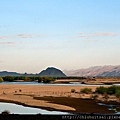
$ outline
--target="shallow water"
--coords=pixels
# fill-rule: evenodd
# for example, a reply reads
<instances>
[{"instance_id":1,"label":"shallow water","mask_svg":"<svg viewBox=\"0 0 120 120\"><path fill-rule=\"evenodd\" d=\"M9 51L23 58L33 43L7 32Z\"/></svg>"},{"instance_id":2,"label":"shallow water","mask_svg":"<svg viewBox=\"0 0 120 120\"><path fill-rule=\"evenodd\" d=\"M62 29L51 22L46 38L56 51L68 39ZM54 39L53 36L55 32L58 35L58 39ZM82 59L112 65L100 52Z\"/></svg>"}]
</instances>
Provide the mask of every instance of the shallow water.
<instances>
[{"instance_id":1,"label":"shallow water","mask_svg":"<svg viewBox=\"0 0 120 120\"><path fill-rule=\"evenodd\" d=\"M62 114L60 115L70 114L66 112L54 111L50 111L42 109L30 107L24 107L24 106L11 103L0 102L0 113L6 110L10 111L10 114L44 114L42 115L46 114L50 114L51 115L53 114L56 115L54 114L59 115Z\"/></svg>"},{"instance_id":2,"label":"shallow water","mask_svg":"<svg viewBox=\"0 0 120 120\"><path fill-rule=\"evenodd\" d=\"M40 85L44 86L42 85L47 86L111 86L109 85L88 85L79 83L75 83L61 84L53 84L47 83L49 84L35 82L4 82L0 83L1 84L14 84L27 85Z\"/></svg>"},{"instance_id":3,"label":"shallow water","mask_svg":"<svg viewBox=\"0 0 120 120\"><path fill-rule=\"evenodd\" d=\"M98 105L107 106L108 108L108 110L112 110L116 113L114 114L120 114L120 111L117 111L117 109L118 105L111 105L113 104L109 105L102 103L98 103Z\"/></svg>"}]
</instances>

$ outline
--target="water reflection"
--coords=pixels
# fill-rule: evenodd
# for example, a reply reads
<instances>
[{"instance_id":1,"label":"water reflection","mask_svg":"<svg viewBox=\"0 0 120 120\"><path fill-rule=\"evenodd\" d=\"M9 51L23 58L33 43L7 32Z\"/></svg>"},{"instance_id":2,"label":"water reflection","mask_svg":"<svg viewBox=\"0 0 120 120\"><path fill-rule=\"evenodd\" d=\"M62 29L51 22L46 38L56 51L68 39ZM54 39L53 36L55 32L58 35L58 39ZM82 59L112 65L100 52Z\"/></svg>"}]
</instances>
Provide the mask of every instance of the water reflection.
<instances>
[{"instance_id":1,"label":"water reflection","mask_svg":"<svg viewBox=\"0 0 120 120\"><path fill-rule=\"evenodd\" d=\"M62 114L64 115L69 113L65 112L53 111L50 111L42 109L35 108L29 107L25 107L21 105L17 105L12 103L8 103L0 102L0 113L6 110L10 111L10 114L44 114L42 115L47 114L51 114L49 115L56 114L56 115L59 114L59 115Z\"/></svg>"}]
</instances>

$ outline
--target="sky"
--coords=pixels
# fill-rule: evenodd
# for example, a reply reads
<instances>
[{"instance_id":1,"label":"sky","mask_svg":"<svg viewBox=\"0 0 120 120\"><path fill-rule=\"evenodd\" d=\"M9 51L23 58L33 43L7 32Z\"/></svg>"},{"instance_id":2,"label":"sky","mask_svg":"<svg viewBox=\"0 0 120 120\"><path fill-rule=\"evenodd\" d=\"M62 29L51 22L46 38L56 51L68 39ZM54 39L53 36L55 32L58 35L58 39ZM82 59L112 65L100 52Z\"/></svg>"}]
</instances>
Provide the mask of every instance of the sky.
<instances>
[{"instance_id":1,"label":"sky","mask_svg":"<svg viewBox=\"0 0 120 120\"><path fill-rule=\"evenodd\" d=\"M54 67L58 68L62 70L72 70L91 67L92 66L115 65L120 65L120 0L0 0L0 71L14 71L22 73L38 73L42 70L48 67Z\"/></svg>"}]
</instances>

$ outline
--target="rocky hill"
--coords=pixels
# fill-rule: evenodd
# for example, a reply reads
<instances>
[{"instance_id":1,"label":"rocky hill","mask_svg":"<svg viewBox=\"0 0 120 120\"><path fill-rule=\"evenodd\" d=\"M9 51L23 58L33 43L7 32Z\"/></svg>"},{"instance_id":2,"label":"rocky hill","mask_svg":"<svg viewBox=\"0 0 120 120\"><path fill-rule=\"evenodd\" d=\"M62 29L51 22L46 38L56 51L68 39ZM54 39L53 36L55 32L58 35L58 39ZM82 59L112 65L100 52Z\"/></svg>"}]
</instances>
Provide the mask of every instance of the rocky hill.
<instances>
[{"instance_id":1,"label":"rocky hill","mask_svg":"<svg viewBox=\"0 0 120 120\"><path fill-rule=\"evenodd\" d=\"M67 71L69 70L65 70L64 73L66 73L67 76L95 76L108 77L112 77L117 76L115 77L119 76L120 78L120 65L113 66L109 65L105 66L94 66L89 68L83 69L71 70Z\"/></svg>"},{"instance_id":2,"label":"rocky hill","mask_svg":"<svg viewBox=\"0 0 120 120\"><path fill-rule=\"evenodd\" d=\"M66 77L66 75L60 70L56 68L50 67L46 68L48 69L42 71L38 74L29 74L25 73L23 74L15 72L1 71L0 74L1 77L6 76L44 76L57 77Z\"/></svg>"},{"instance_id":3,"label":"rocky hill","mask_svg":"<svg viewBox=\"0 0 120 120\"><path fill-rule=\"evenodd\" d=\"M56 68L50 67L47 68L47 69L40 72L39 74L40 76L44 76L57 77L66 77L66 75L60 70Z\"/></svg>"}]
</instances>

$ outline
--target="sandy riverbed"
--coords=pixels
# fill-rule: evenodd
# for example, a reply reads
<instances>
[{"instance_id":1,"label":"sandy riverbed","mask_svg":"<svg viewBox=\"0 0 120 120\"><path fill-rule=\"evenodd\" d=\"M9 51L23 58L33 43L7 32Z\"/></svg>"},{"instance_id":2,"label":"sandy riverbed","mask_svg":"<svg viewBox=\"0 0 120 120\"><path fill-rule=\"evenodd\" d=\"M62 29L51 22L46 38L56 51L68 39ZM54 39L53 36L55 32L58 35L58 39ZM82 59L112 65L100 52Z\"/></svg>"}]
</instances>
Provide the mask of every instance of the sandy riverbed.
<instances>
[{"instance_id":1,"label":"sandy riverbed","mask_svg":"<svg viewBox=\"0 0 120 120\"><path fill-rule=\"evenodd\" d=\"M104 106L99 106L95 103L95 101L94 102L92 102L92 104L87 101L86 103L82 101L81 101L81 98L84 98L84 97L87 98L87 95L81 96L80 94L77 93L71 93L71 89L75 89L76 90L76 92L79 92L80 91L80 89L85 88L86 86L44 86L44 85L43 86L41 85L39 86L39 85L11 85L10 84L8 85L8 84L0 84L0 101L5 101L5 102L13 102L13 103L21 104L25 106L33 106L33 107L44 108L49 110L60 110L60 111L73 111L73 112L76 111L76 112L90 112L90 107L92 108L92 111L91 112L96 112L97 111L98 113L101 112L102 113L106 112L106 113L111 113L112 112L107 110L107 107L106 108ZM89 86L89 88L91 88L94 91L96 89L97 86ZM87 108L87 103L89 103L90 104L90 107L88 106L88 108ZM93 108L92 107L94 106L95 109L93 110ZM98 109L96 110L96 107L98 107ZM91 97L88 95L88 98ZM85 107L84 111L83 109ZM80 107L82 106L83 108ZM91 106L93 104L93 106ZM102 110L104 108L104 110ZM87 109L89 109L88 111Z\"/></svg>"}]
</instances>

